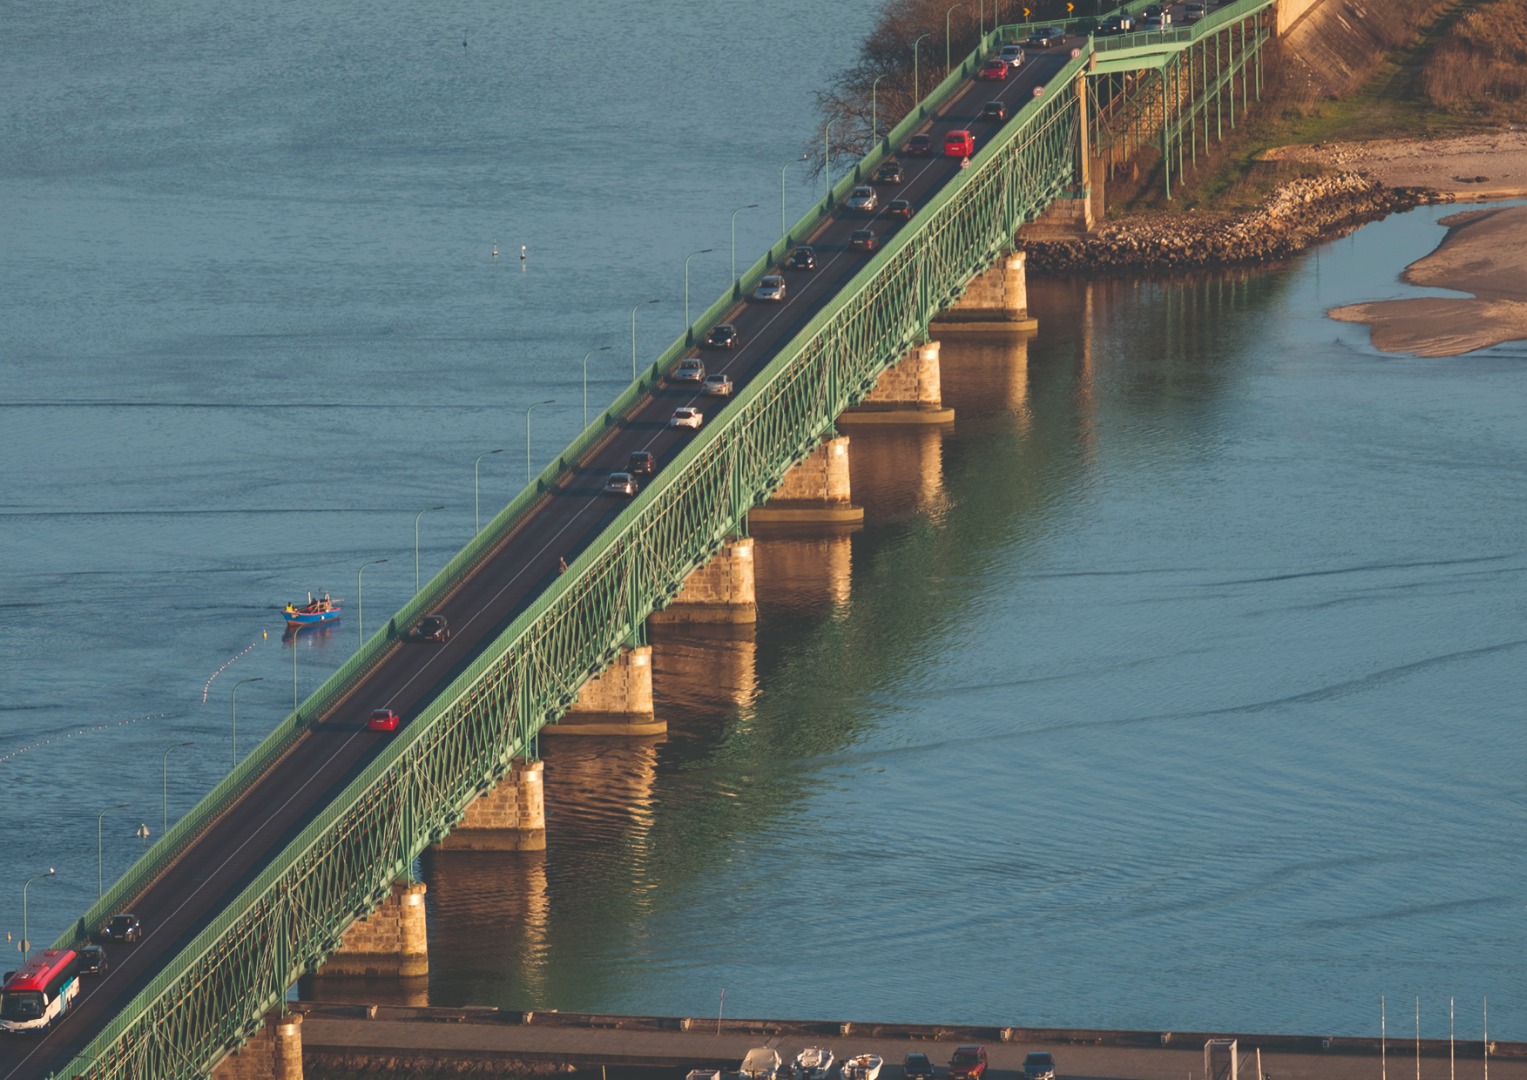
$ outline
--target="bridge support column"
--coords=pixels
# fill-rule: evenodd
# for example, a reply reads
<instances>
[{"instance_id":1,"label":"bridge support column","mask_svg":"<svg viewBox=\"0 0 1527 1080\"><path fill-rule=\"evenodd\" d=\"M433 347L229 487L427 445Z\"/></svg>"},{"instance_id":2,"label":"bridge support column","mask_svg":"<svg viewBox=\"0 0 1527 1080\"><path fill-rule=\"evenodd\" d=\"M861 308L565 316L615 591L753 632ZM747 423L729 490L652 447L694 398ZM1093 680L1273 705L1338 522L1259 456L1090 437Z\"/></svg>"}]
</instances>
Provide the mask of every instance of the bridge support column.
<instances>
[{"instance_id":1,"label":"bridge support column","mask_svg":"<svg viewBox=\"0 0 1527 1080\"><path fill-rule=\"evenodd\" d=\"M1017 251L971 282L962 298L934 320L931 328L942 336L1005 335L1033 332L1039 324L1028 314L1026 288L1026 257L1024 252Z\"/></svg>"},{"instance_id":2,"label":"bridge support column","mask_svg":"<svg viewBox=\"0 0 1527 1080\"><path fill-rule=\"evenodd\" d=\"M295 1013L283 1015L273 1013L266 1017L259 1032L239 1050L223 1058L212 1071L212 1080L303 1080L301 1024L303 1017Z\"/></svg>"},{"instance_id":3,"label":"bridge support column","mask_svg":"<svg viewBox=\"0 0 1527 1080\"><path fill-rule=\"evenodd\" d=\"M757 611L752 537L744 537L726 543L705 565L698 568L688 576L681 591L666 608L650 615L650 623L666 625L687 624L749 624L757 622Z\"/></svg>"},{"instance_id":4,"label":"bridge support column","mask_svg":"<svg viewBox=\"0 0 1527 1080\"><path fill-rule=\"evenodd\" d=\"M543 762L516 760L509 773L491 790L481 795L468 807L464 818L448 835L434 846L446 851L540 851L546 848Z\"/></svg>"},{"instance_id":5,"label":"bridge support column","mask_svg":"<svg viewBox=\"0 0 1527 1080\"><path fill-rule=\"evenodd\" d=\"M863 522L864 508L852 505L849 463L849 438L844 436L826 438L818 447L786 473L782 484L765 505L751 509L749 519L751 525L856 525Z\"/></svg>"},{"instance_id":6,"label":"bridge support column","mask_svg":"<svg viewBox=\"0 0 1527 1080\"><path fill-rule=\"evenodd\" d=\"M943 407L941 389L940 346L939 341L931 341L913 349L905 358L882 373L874 389L860 405L842 414L837 421L839 426L930 424L950 423L954 420L954 409Z\"/></svg>"},{"instance_id":7,"label":"bridge support column","mask_svg":"<svg viewBox=\"0 0 1527 1080\"><path fill-rule=\"evenodd\" d=\"M323 964L320 977L397 977L410 978L427 976L429 970L424 896L426 884L399 881L393 884L392 892L375 912L353 923L345 933L338 951Z\"/></svg>"},{"instance_id":8,"label":"bridge support column","mask_svg":"<svg viewBox=\"0 0 1527 1080\"><path fill-rule=\"evenodd\" d=\"M660 735L666 733L666 722L654 717L651 646L641 646L623 652L605 671L589 680L583 687L577 700L558 722L542 728L541 735L596 735L641 736Z\"/></svg>"}]
</instances>

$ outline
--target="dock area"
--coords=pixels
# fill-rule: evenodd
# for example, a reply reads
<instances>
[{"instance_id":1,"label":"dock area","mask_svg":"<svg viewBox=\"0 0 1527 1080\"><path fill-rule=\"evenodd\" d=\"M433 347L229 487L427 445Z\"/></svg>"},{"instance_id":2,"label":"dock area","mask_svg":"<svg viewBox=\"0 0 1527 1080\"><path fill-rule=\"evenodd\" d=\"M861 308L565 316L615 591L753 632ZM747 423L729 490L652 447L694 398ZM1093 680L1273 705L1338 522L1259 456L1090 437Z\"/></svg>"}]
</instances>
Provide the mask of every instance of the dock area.
<instances>
[{"instance_id":1,"label":"dock area","mask_svg":"<svg viewBox=\"0 0 1527 1080\"><path fill-rule=\"evenodd\" d=\"M1263 1078L1275 1080L1346 1080L1420 1077L1429 1080L1469 1080L1486 1077L1485 1046L1479 1041L1417 1040L1231 1033L1004 1028L823 1021L729 1020L513 1011L490 1008L433 1008L298 1002L290 1010L302 1016L303 1059L314 1065L352 1069L387 1068L428 1076L431 1069L457 1074L499 1075L600 1070L672 1070L676 1080L697 1067L734 1072L749 1048L769 1045L788 1064L806 1046L831 1047L839 1058L869 1052L885 1058L881 1080L901 1080L904 1054L925 1052L942 1074L955 1045L978 1042L988 1048L990 1080L1021 1080L1024 1055L1042 1049L1054 1054L1058 1076L1071 1080L1179 1080L1205 1077L1205 1043L1211 1039L1236 1039L1240 1080L1258 1080L1258 1060ZM1498 1080L1527 1080L1527 1043L1496 1042L1489 1049L1488 1074Z\"/></svg>"}]
</instances>

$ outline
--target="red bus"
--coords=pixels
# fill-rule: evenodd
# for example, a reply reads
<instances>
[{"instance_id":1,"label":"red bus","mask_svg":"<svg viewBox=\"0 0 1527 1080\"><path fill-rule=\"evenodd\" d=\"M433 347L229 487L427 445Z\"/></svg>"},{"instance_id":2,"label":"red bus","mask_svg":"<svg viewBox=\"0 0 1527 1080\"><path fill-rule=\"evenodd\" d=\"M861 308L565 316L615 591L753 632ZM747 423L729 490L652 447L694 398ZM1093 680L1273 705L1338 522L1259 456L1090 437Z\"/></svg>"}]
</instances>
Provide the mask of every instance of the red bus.
<instances>
[{"instance_id":1,"label":"red bus","mask_svg":"<svg viewBox=\"0 0 1527 1080\"><path fill-rule=\"evenodd\" d=\"M0 990L0 1030L10 1033L45 1032L65 1014L79 993L78 959L74 950L46 950L9 976Z\"/></svg>"}]
</instances>

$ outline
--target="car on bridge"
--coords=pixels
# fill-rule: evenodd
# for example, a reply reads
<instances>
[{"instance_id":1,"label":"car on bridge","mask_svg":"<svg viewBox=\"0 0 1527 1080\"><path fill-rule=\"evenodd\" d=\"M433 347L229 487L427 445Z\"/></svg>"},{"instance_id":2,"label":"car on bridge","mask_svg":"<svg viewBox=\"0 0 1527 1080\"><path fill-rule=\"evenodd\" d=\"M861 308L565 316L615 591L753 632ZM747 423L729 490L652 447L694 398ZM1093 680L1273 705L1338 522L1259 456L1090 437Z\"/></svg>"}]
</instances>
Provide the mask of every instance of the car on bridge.
<instances>
[{"instance_id":1,"label":"car on bridge","mask_svg":"<svg viewBox=\"0 0 1527 1080\"><path fill-rule=\"evenodd\" d=\"M1160 15L1147 15L1140 19L1140 32L1154 32L1165 31L1170 25L1170 15L1164 13Z\"/></svg>"},{"instance_id":2,"label":"car on bridge","mask_svg":"<svg viewBox=\"0 0 1527 1080\"><path fill-rule=\"evenodd\" d=\"M1010 43L1002 46L997 57L1008 63L1010 69L1016 69L1024 62L1025 56L1022 46L1016 43Z\"/></svg>"},{"instance_id":3,"label":"car on bridge","mask_svg":"<svg viewBox=\"0 0 1527 1080\"><path fill-rule=\"evenodd\" d=\"M914 212L912 204L908 199L893 199L888 203L886 211L887 216L893 218L905 221L910 219Z\"/></svg>"},{"instance_id":4,"label":"car on bridge","mask_svg":"<svg viewBox=\"0 0 1527 1080\"><path fill-rule=\"evenodd\" d=\"M924 133L912 135L905 146L905 152L911 156L930 156L933 148L933 141L931 135Z\"/></svg>"},{"instance_id":5,"label":"car on bridge","mask_svg":"<svg viewBox=\"0 0 1527 1080\"><path fill-rule=\"evenodd\" d=\"M612 472L603 490L607 494L618 494L630 497L637 494L639 486L634 476L627 472Z\"/></svg>"},{"instance_id":6,"label":"car on bridge","mask_svg":"<svg viewBox=\"0 0 1527 1080\"><path fill-rule=\"evenodd\" d=\"M1023 1064L1023 1074L1026 1080L1055 1080L1055 1067L1053 1056L1048 1052L1037 1051L1026 1054Z\"/></svg>"},{"instance_id":7,"label":"car on bridge","mask_svg":"<svg viewBox=\"0 0 1527 1080\"><path fill-rule=\"evenodd\" d=\"M626 471L634 475L653 475L656 470L656 458L650 451L634 451L629 456Z\"/></svg>"},{"instance_id":8,"label":"car on bridge","mask_svg":"<svg viewBox=\"0 0 1527 1080\"><path fill-rule=\"evenodd\" d=\"M1104 20L1098 31L1098 36L1108 36L1132 32L1134 28L1134 20L1132 16L1127 14L1112 15Z\"/></svg>"},{"instance_id":9,"label":"car on bridge","mask_svg":"<svg viewBox=\"0 0 1527 1080\"><path fill-rule=\"evenodd\" d=\"M1010 68L1008 63L997 56L985 62L978 73L977 78L982 80L997 81L1006 81Z\"/></svg>"},{"instance_id":10,"label":"car on bridge","mask_svg":"<svg viewBox=\"0 0 1527 1080\"><path fill-rule=\"evenodd\" d=\"M999 122L1005 120L1007 112L1005 103L999 100L985 103L980 114L983 120Z\"/></svg>"},{"instance_id":11,"label":"car on bridge","mask_svg":"<svg viewBox=\"0 0 1527 1080\"><path fill-rule=\"evenodd\" d=\"M444 616L437 614L430 614L424 616L412 625L404 636L409 642L435 642L444 643L450 639L451 631Z\"/></svg>"},{"instance_id":12,"label":"car on bridge","mask_svg":"<svg viewBox=\"0 0 1527 1080\"><path fill-rule=\"evenodd\" d=\"M673 373L673 379L678 382L701 382L706 374L703 362L699 358L691 357L680 361Z\"/></svg>"},{"instance_id":13,"label":"car on bridge","mask_svg":"<svg viewBox=\"0 0 1527 1080\"><path fill-rule=\"evenodd\" d=\"M878 245L876 234L870 228L861 228L853 231L850 236L849 247L855 250L872 251L876 250Z\"/></svg>"},{"instance_id":14,"label":"car on bridge","mask_svg":"<svg viewBox=\"0 0 1527 1080\"><path fill-rule=\"evenodd\" d=\"M733 383L728 375L720 373L708 375L702 387L702 392L710 396L729 397L733 391Z\"/></svg>"},{"instance_id":15,"label":"car on bridge","mask_svg":"<svg viewBox=\"0 0 1527 1080\"><path fill-rule=\"evenodd\" d=\"M873 182L877 184L899 185L904 182L904 170L898 161L888 161L881 165L874 175Z\"/></svg>"},{"instance_id":16,"label":"car on bridge","mask_svg":"<svg viewBox=\"0 0 1527 1080\"><path fill-rule=\"evenodd\" d=\"M373 731L384 731L389 732L398 730L401 720L399 714L392 709L374 709L367 719L367 729Z\"/></svg>"},{"instance_id":17,"label":"car on bridge","mask_svg":"<svg viewBox=\"0 0 1527 1080\"><path fill-rule=\"evenodd\" d=\"M80 974L103 974L110 968L105 950L100 945L88 945L77 950L78 970Z\"/></svg>"},{"instance_id":18,"label":"car on bridge","mask_svg":"<svg viewBox=\"0 0 1527 1080\"><path fill-rule=\"evenodd\" d=\"M735 349L740 343L740 334L735 324L721 323L712 328L705 340L706 347L714 349ZM700 382L704 374L703 369L692 381Z\"/></svg>"},{"instance_id":19,"label":"car on bridge","mask_svg":"<svg viewBox=\"0 0 1527 1080\"><path fill-rule=\"evenodd\" d=\"M1040 27L1031 33L1025 43L1028 47L1037 48L1049 48L1064 42L1066 35L1062 27Z\"/></svg>"},{"instance_id":20,"label":"car on bridge","mask_svg":"<svg viewBox=\"0 0 1527 1080\"><path fill-rule=\"evenodd\" d=\"M703 425L703 413L697 408L690 406L686 406L675 409L668 423L668 427L698 429Z\"/></svg>"},{"instance_id":21,"label":"car on bridge","mask_svg":"<svg viewBox=\"0 0 1527 1080\"><path fill-rule=\"evenodd\" d=\"M775 302L783 302L786 298L786 280L781 274L770 274L762 277L753 293L754 301Z\"/></svg>"},{"instance_id":22,"label":"car on bridge","mask_svg":"<svg viewBox=\"0 0 1527 1080\"><path fill-rule=\"evenodd\" d=\"M1201 20L1205 17L1206 11L1205 4L1200 2L1191 2L1184 5L1183 16L1183 20L1185 24L1190 24Z\"/></svg>"},{"instance_id":23,"label":"car on bridge","mask_svg":"<svg viewBox=\"0 0 1527 1080\"><path fill-rule=\"evenodd\" d=\"M947 133L944 140L943 149L943 155L947 158L966 158L975 153L975 143L973 135L968 129L957 129Z\"/></svg>"},{"instance_id":24,"label":"car on bridge","mask_svg":"<svg viewBox=\"0 0 1527 1080\"><path fill-rule=\"evenodd\" d=\"M787 269L800 270L815 270L817 265L815 249L809 245L801 245L792 251L785 264Z\"/></svg>"},{"instance_id":25,"label":"car on bridge","mask_svg":"<svg viewBox=\"0 0 1527 1080\"><path fill-rule=\"evenodd\" d=\"M878 207L878 198L874 189L868 185L858 185L852 188L845 204L846 209L858 212L873 212Z\"/></svg>"},{"instance_id":26,"label":"car on bridge","mask_svg":"<svg viewBox=\"0 0 1527 1080\"><path fill-rule=\"evenodd\" d=\"M130 913L119 913L111 918L101 929L100 936L102 940L132 943L139 941L142 935L142 927L139 917Z\"/></svg>"}]
</instances>

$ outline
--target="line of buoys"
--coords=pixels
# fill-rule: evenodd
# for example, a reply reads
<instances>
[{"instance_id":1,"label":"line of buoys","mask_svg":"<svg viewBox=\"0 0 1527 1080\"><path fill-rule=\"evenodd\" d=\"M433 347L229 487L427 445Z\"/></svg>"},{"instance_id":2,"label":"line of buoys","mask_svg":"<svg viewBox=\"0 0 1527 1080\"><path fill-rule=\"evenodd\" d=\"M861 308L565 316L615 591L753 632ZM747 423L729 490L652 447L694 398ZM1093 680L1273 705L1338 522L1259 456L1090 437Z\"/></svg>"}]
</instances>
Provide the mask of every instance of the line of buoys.
<instances>
[{"instance_id":1,"label":"line of buoys","mask_svg":"<svg viewBox=\"0 0 1527 1080\"><path fill-rule=\"evenodd\" d=\"M59 734L17 748L0 756L0 764L7 763L26 753L54 743L66 741L76 736L102 731L114 726L128 726L146 720L166 718L169 713L158 713L123 720L112 723L104 723Z\"/></svg>"},{"instance_id":2,"label":"line of buoys","mask_svg":"<svg viewBox=\"0 0 1527 1080\"><path fill-rule=\"evenodd\" d=\"M223 663L208 679L204 685L202 703L206 704L212 683L222 672L258 645L258 641L251 643L240 652ZM262 632L262 640L268 639L268 632Z\"/></svg>"}]
</instances>

